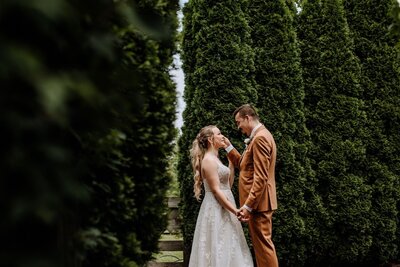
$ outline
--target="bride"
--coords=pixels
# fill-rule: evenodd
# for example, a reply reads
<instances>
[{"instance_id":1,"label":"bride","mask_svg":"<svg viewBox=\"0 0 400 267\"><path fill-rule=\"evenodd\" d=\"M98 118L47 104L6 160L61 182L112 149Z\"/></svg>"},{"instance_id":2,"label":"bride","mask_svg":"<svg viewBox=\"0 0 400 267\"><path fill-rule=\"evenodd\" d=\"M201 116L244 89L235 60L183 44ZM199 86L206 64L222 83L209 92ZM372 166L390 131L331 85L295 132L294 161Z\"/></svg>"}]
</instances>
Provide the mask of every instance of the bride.
<instances>
[{"instance_id":1,"label":"bride","mask_svg":"<svg viewBox=\"0 0 400 267\"><path fill-rule=\"evenodd\" d=\"M218 156L218 150L223 147L225 138L216 126L211 125L202 128L194 141L190 152L192 160L192 165L194 173L194 189L195 197L200 201L201 187L203 183L205 193L203 201L200 208L195 229L190 258L189 267L244 267L253 266L253 261L243 231L241 224L237 217L239 211L236 207L235 201L231 189L234 177L233 165L229 161L229 168L222 163Z\"/></svg>"}]
</instances>

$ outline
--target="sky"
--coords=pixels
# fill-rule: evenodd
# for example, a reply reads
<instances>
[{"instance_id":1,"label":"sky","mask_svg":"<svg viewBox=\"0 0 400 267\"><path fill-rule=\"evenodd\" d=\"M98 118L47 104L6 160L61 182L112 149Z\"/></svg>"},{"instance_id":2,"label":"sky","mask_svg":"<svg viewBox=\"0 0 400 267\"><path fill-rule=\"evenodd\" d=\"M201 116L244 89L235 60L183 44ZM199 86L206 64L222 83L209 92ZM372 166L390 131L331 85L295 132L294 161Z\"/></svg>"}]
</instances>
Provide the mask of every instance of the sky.
<instances>
[{"instance_id":1,"label":"sky","mask_svg":"<svg viewBox=\"0 0 400 267\"><path fill-rule=\"evenodd\" d=\"M176 84L177 88L177 118L175 122L175 126L179 129L182 127L183 123L182 117L182 113L185 107L185 104L183 99L184 83L184 76L181 66L182 68L182 63L180 59L180 55L176 54L175 56L174 54L174 63L176 67L177 68L170 71L170 72ZM179 2L182 9L183 5L189 0L179 0ZM178 12L178 17L181 22L182 16L183 16L181 11ZM181 26L180 26L178 30L181 30Z\"/></svg>"},{"instance_id":2,"label":"sky","mask_svg":"<svg viewBox=\"0 0 400 267\"><path fill-rule=\"evenodd\" d=\"M183 123L182 117L182 113L185 107L185 103L183 99L184 83L184 76L183 72L181 68L182 63L180 60L179 54L175 55L174 56L174 62L177 68L170 71L170 73L172 77L176 84L177 94L177 111L175 125L179 130L182 127Z\"/></svg>"}]
</instances>

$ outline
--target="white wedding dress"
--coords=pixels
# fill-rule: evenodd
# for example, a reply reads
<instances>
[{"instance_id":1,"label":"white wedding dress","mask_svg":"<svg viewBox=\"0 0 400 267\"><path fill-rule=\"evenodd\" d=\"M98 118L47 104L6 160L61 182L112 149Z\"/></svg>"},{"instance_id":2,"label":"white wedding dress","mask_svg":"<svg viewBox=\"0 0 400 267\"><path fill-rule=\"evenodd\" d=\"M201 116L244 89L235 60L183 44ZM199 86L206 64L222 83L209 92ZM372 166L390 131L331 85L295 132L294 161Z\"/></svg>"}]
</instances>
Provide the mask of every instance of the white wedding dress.
<instances>
[{"instance_id":1,"label":"white wedding dress","mask_svg":"<svg viewBox=\"0 0 400 267\"><path fill-rule=\"evenodd\" d=\"M206 180L204 180L205 195L199 211L192 245L192 249L190 257L189 267L253 267L253 262L249 248L247 244L241 224L235 215L222 207L211 192ZM220 181L220 188L224 193L230 202L234 203L236 207L234 198L229 186L229 175L230 171L228 167L219 162L218 165L218 173Z\"/></svg>"}]
</instances>

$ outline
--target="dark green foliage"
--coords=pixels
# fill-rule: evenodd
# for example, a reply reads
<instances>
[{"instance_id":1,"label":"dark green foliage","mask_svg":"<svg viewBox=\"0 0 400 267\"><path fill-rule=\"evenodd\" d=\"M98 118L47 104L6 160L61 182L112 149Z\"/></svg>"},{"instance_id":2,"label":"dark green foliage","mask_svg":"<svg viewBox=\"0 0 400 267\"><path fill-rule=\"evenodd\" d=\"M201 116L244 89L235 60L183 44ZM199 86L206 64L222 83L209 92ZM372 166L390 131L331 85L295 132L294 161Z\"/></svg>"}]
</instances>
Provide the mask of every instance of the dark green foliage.
<instances>
[{"instance_id":1,"label":"dark green foliage","mask_svg":"<svg viewBox=\"0 0 400 267\"><path fill-rule=\"evenodd\" d=\"M370 187L366 178L364 166L366 158L366 149L363 141L367 133L365 129L366 120L365 107L362 99L362 88L359 83L361 78L359 62L353 53L353 46L350 36L341 1L328 1L310 0L305 2L299 19L298 30L298 36L301 41L303 73L305 88L305 101L307 126L311 133L312 146L310 153L313 168L316 172L316 177L319 183L317 188L327 211L326 216L319 218L319 226L320 238L315 240L313 257L308 258L309 265L316 266L337 266L362 262L367 255L372 244L372 225L370 220L371 202L372 196Z\"/></svg>"},{"instance_id":2,"label":"dark green foliage","mask_svg":"<svg viewBox=\"0 0 400 267\"><path fill-rule=\"evenodd\" d=\"M388 29L392 22L390 14L395 2L391 0L380 1L344 0L348 23L354 40L354 51L360 60L362 76L361 83L364 90L363 96L367 109L368 125L368 131L364 141L367 149L367 161L365 167L367 171L369 183L372 187L373 193L371 214L369 218L373 226L373 240L367 261L376 264L389 261L399 256L399 228L397 203L400 196L399 180L400 176L399 146L400 142L400 112L399 108L400 98L400 70L397 55L398 51L394 47L397 40L390 35Z\"/></svg>"},{"instance_id":3,"label":"dark green foliage","mask_svg":"<svg viewBox=\"0 0 400 267\"><path fill-rule=\"evenodd\" d=\"M400 4L397 0L397 3L395 4L391 13L394 20L390 26L390 32L395 39L397 39L397 45L396 43L397 51L397 59L399 59L400 59L400 8ZM400 222L399 215L397 217L397 242L396 240L397 248L397 259L400 259L400 228L399 224ZM399 191L400 191L400 180L398 176L397 175L395 184ZM397 206L397 213L399 214L400 210L400 204L398 201ZM400 71L399 61L397 60L397 70ZM396 113L398 113L398 108L397 111ZM399 200L400 198L396 198Z\"/></svg>"},{"instance_id":4,"label":"dark green foliage","mask_svg":"<svg viewBox=\"0 0 400 267\"><path fill-rule=\"evenodd\" d=\"M178 173L178 178L181 188L180 193L181 199L181 213L183 221L182 228L182 233L184 237L184 261L188 264L194 232L196 218L200 205L194 202L192 171L189 155L189 151L192 141L189 136L192 136L196 134L194 129L189 126L196 122L193 112L192 103L193 96L195 89L193 78L194 71L196 64L195 50L196 52L194 26L199 24L192 20L193 14L192 2L188 2L183 9L184 18L183 22L182 45L182 67L185 74L185 86L184 97L186 105L182 115L184 123L182 127L182 134L179 139L178 148L178 163L177 167Z\"/></svg>"},{"instance_id":5,"label":"dark green foliage","mask_svg":"<svg viewBox=\"0 0 400 267\"><path fill-rule=\"evenodd\" d=\"M175 88L168 73L175 47L175 39L177 1L134 1L22 1L2 1L0 12L0 95L1 111L0 120L3 133L0 168L2 205L0 266L58 266L132 266L143 265L157 248L157 241L165 223L163 197L168 187L169 178L166 174L167 158L171 151L175 134L173 123L175 119Z\"/></svg>"},{"instance_id":6,"label":"dark green foliage","mask_svg":"<svg viewBox=\"0 0 400 267\"><path fill-rule=\"evenodd\" d=\"M400 48L400 4L397 0L397 3L395 3L391 12L391 15L393 19L393 21L389 28L390 30L390 32L395 39L397 39L397 43L396 47L399 48Z\"/></svg>"},{"instance_id":7,"label":"dark green foliage","mask_svg":"<svg viewBox=\"0 0 400 267\"><path fill-rule=\"evenodd\" d=\"M238 144L239 135L235 129L232 113L236 107L248 102L255 102L257 96L253 86L251 74L254 69L253 60L253 54L248 43L250 39L249 30L240 1L216 1L192 0L187 3L184 9L183 36L183 67L185 74L185 94L186 108L183 114L184 124L182 128L182 135L179 142L180 155L178 167L182 196L183 232L185 243L185 259L188 259L198 211L200 205L193 196L193 176L190 163L189 152L192 142L201 128L210 124L216 124L224 134L228 136L239 150L243 146Z\"/></svg>"},{"instance_id":8,"label":"dark green foliage","mask_svg":"<svg viewBox=\"0 0 400 267\"><path fill-rule=\"evenodd\" d=\"M175 94L174 87L168 74L168 68L172 62L172 54L174 50L173 40L158 41L142 35L135 29L120 28L117 32L120 39L120 48L123 52L122 69L119 75L134 74L132 84L121 84L122 93L134 102L138 96L140 110L136 110L134 117L129 113L119 114L118 120L124 123L123 130L127 135L121 152L129 161L123 169L121 175L122 181L115 184L115 190L122 189L122 194L114 199L101 194L96 205L103 206L105 210L110 210L99 217L96 213L95 221L101 220L101 226L111 233L116 233L118 238L124 240L125 245L124 252L136 259L138 263L142 264L150 258L152 252L157 250L157 240L165 227L165 223L163 199L170 180L165 174L167 166L167 157L172 151L172 140L175 134L175 130L172 126L175 118ZM153 16L157 17L169 26L169 32L173 32L176 23L175 14L178 3L170 3L170 6L158 7L151 1L143 1L138 4L138 12L154 12ZM92 266L96 266L95 262L104 262L110 256L101 251L94 254L89 260ZM107 185L108 176L104 170L100 168L99 175ZM123 203L125 189L129 197L129 203ZM126 233L129 228L136 230L128 235ZM121 223L121 214L126 214ZM125 90L133 86L132 90ZM139 94L131 94L135 91ZM129 182L124 185L123 181ZM134 183L130 184L131 179Z\"/></svg>"},{"instance_id":9,"label":"dark green foliage","mask_svg":"<svg viewBox=\"0 0 400 267\"><path fill-rule=\"evenodd\" d=\"M309 133L305 126L305 119L303 102L304 91L300 61L300 54L293 22L294 8L290 9L284 0L274 1L260 1L256 0L250 2L248 11L249 23L252 30L252 44L255 54L255 77L257 85L258 103L261 120L272 132L277 143L278 151L276 171L276 176L278 196L278 209L274 216L273 239L277 248L281 266L302 266L308 254L314 239L318 238L314 220L321 213L319 199L314 190L315 181L307 155L308 146L310 146L310 138Z\"/></svg>"}]
</instances>

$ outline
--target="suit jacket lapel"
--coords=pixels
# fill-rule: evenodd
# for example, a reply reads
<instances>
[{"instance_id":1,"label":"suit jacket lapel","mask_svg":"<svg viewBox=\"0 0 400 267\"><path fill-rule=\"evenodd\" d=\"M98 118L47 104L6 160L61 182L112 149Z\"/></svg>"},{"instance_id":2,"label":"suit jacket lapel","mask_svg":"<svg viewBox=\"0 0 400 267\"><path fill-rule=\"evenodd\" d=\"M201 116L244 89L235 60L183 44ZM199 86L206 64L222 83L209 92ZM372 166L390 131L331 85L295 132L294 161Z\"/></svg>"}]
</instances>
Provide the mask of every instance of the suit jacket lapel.
<instances>
[{"instance_id":1,"label":"suit jacket lapel","mask_svg":"<svg viewBox=\"0 0 400 267\"><path fill-rule=\"evenodd\" d=\"M247 151L248 147L250 146L258 132L259 132L263 129L266 129L264 125L261 125L255 132L253 137L247 145L245 149L241 155L239 162L239 166L240 165L242 160L244 156Z\"/></svg>"}]
</instances>

